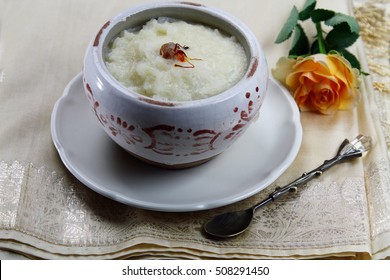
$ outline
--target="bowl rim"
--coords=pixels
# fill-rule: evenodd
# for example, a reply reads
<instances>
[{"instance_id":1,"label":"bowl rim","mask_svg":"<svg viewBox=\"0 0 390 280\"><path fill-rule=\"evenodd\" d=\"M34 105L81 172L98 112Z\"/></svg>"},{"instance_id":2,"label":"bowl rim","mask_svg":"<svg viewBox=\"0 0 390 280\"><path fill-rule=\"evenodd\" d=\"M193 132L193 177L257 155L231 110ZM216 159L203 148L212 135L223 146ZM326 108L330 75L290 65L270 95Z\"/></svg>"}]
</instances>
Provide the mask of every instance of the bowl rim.
<instances>
[{"instance_id":1,"label":"bowl rim","mask_svg":"<svg viewBox=\"0 0 390 280\"><path fill-rule=\"evenodd\" d=\"M191 2L159 2L137 5L120 12L104 24L93 39L90 44L92 51L93 60L100 74L109 84L116 89L112 92L126 99L137 100L147 106L152 106L174 108L179 108L196 107L216 104L227 100L242 92L240 89L248 87L248 81L256 72L260 63L265 59L265 55L254 34L242 21L230 14L217 8ZM175 8L186 9L199 12L218 19L225 22L238 31L247 44L248 52L247 50L248 62L247 69L245 73L238 82L231 87L213 96L201 99L185 101L161 100L149 97L141 94L126 87L113 77L109 71L104 60L104 47L106 40L106 36L111 32L114 27L130 18L131 16L152 10L166 9L167 8Z\"/></svg>"}]
</instances>

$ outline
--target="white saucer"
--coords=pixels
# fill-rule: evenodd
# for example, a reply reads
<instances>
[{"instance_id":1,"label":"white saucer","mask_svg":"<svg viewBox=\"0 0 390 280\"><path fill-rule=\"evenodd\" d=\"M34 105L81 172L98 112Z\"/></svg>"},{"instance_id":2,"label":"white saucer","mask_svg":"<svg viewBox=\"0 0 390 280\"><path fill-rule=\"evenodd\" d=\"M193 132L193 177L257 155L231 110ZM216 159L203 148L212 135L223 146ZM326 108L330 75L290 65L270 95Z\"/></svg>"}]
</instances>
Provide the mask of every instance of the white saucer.
<instances>
[{"instance_id":1,"label":"white saucer","mask_svg":"<svg viewBox=\"0 0 390 280\"><path fill-rule=\"evenodd\" d=\"M75 177L91 189L105 196L122 203L142 208L161 211L180 212L210 209L233 203L253 195L265 188L278 178L289 166L295 158L301 145L302 133L298 109L290 94L273 80L270 80L268 92L260 112L260 116L249 128L244 135L225 152L205 164L193 168L181 170L166 170L148 165L134 158L124 151L107 136L96 119L84 93L81 73L67 85L62 96L56 103L52 113L51 128L53 141L64 164Z\"/></svg>"}]
</instances>

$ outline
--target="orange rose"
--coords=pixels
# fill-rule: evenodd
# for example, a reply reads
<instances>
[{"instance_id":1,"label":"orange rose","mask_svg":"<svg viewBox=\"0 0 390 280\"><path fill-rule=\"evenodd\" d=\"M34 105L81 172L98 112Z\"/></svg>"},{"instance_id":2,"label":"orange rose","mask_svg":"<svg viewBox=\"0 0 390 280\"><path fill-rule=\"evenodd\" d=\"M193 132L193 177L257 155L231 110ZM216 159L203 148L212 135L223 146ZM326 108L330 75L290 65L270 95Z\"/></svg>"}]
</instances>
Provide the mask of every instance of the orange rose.
<instances>
[{"instance_id":1,"label":"orange rose","mask_svg":"<svg viewBox=\"0 0 390 280\"><path fill-rule=\"evenodd\" d=\"M296 102L302 111L310 111L317 110L324 114L332 114L339 110L351 109L355 106L359 93L358 89L359 83L359 71L351 66L351 64L343 57L337 54L315 54L304 58L291 59L283 57L279 59L275 69L272 69L272 75L291 91Z\"/></svg>"}]
</instances>

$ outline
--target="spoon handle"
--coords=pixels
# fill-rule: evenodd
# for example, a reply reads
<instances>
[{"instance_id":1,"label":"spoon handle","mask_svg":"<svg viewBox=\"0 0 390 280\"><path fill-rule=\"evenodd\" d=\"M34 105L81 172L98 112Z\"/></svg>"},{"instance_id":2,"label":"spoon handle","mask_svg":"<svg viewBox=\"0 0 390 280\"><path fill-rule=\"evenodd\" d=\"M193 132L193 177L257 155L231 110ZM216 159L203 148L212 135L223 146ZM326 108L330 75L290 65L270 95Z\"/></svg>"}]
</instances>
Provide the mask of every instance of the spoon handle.
<instances>
[{"instance_id":1,"label":"spoon handle","mask_svg":"<svg viewBox=\"0 0 390 280\"><path fill-rule=\"evenodd\" d=\"M323 164L309 172L302 173L302 176L298 178L292 182L283 187L279 187L274 190L268 197L268 198L255 205L252 207L253 211L264 205L270 203L268 202L274 201L278 198L287 194L288 193L297 191L297 187L306 183L314 178L322 175L324 171L325 171L337 164L362 156L363 152L370 148L371 143L371 139L362 139L362 137L368 137L360 135L351 142L347 139L344 140L340 146L336 155L332 158L323 162ZM370 142L365 146L356 144L360 144L364 140Z\"/></svg>"}]
</instances>

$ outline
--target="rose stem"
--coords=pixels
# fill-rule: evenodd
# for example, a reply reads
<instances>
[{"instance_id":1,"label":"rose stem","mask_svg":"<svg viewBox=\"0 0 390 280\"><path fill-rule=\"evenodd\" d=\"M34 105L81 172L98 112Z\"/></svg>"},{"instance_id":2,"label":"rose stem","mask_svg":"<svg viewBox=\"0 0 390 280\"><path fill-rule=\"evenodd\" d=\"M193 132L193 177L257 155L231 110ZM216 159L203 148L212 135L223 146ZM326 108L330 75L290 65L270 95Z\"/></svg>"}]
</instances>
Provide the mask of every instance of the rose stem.
<instances>
[{"instance_id":1,"label":"rose stem","mask_svg":"<svg viewBox=\"0 0 390 280\"><path fill-rule=\"evenodd\" d=\"M316 27L318 38L318 45L320 53L324 54L328 53L326 51L325 43L322 32L321 23L319 22L316 23Z\"/></svg>"}]
</instances>

